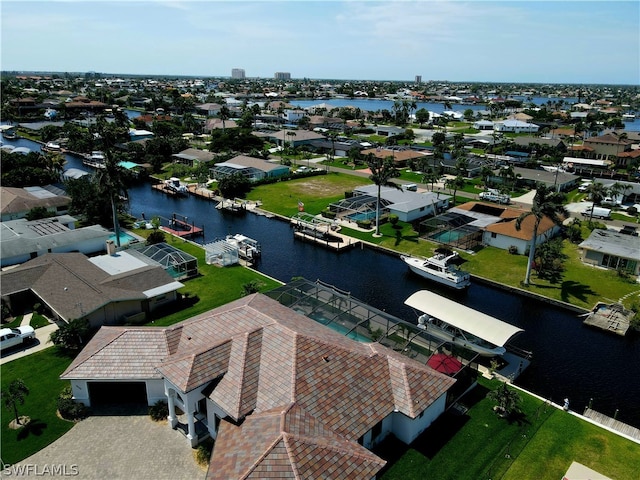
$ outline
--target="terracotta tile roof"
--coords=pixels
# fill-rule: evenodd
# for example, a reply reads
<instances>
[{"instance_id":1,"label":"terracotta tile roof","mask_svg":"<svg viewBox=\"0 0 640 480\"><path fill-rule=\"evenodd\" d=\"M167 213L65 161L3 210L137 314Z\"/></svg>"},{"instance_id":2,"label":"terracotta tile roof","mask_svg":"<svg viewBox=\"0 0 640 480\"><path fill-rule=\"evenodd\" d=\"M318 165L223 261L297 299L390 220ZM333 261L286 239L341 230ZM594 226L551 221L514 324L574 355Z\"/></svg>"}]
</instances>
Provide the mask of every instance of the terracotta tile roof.
<instances>
[{"instance_id":1,"label":"terracotta tile roof","mask_svg":"<svg viewBox=\"0 0 640 480\"><path fill-rule=\"evenodd\" d=\"M184 392L217 381L208 397L241 426L226 422L221 425L208 476L212 478L267 478L272 475L312 478L371 478L385 463L355 441L396 409L413 419L448 391L455 380L377 343L358 343L300 314L261 294L253 294L169 328L101 329L61 378L157 378L160 374Z\"/></svg>"},{"instance_id":2,"label":"terracotta tile roof","mask_svg":"<svg viewBox=\"0 0 640 480\"><path fill-rule=\"evenodd\" d=\"M102 327L89 343L62 374L61 379L135 379L162 378L156 367L169 354L164 340L165 332L163 328L143 327Z\"/></svg>"},{"instance_id":3,"label":"terracotta tile roof","mask_svg":"<svg viewBox=\"0 0 640 480\"><path fill-rule=\"evenodd\" d=\"M486 231L524 240L530 240L532 236L535 222L535 216L531 215L522 220L520 231L516 229L516 223L515 219L493 224L486 227ZM543 217L538 228L538 237L554 227L555 223L548 217Z\"/></svg>"},{"instance_id":4,"label":"terracotta tile roof","mask_svg":"<svg viewBox=\"0 0 640 480\"><path fill-rule=\"evenodd\" d=\"M313 479L324 478L347 479L371 478L387 463L354 441L350 441L332 432L306 411L298 406L292 405L286 407L252 415L239 427L227 422L221 424L216 445L207 475L207 480L235 478L306 478ZM251 446L247 446L244 438L254 439Z\"/></svg>"}]
</instances>

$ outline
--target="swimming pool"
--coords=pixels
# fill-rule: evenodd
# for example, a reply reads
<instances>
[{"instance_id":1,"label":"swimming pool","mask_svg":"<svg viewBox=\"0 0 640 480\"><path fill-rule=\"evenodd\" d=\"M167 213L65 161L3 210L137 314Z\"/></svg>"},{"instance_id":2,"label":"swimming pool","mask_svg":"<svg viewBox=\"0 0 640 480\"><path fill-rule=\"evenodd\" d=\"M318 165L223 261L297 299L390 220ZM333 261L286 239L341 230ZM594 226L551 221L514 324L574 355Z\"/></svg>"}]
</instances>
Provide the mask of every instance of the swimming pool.
<instances>
[{"instance_id":1,"label":"swimming pool","mask_svg":"<svg viewBox=\"0 0 640 480\"><path fill-rule=\"evenodd\" d=\"M346 336L351 339L363 343L371 343L372 340L354 331L350 331L350 329L340 324L333 322L325 317L321 314L316 312L309 314L308 315L303 312L299 312L304 315L316 321L341 334Z\"/></svg>"},{"instance_id":2,"label":"swimming pool","mask_svg":"<svg viewBox=\"0 0 640 480\"><path fill-rule=\"evenodd\" d=\"M455 242L466 236L467 232L454 230L450 231L442 231L428 237L436 241L444 243L448 243Z\"/></svg>"},{"instance_id":3,"label":"swimming pool","mask_svg":"<svg viewBox=\"0 0 640 480\"><path fill-rule=\"evenodd\" d=\"M348 216L348 218L354 221L359 221L374 220L376 216L376 212L358 212L360 213L355 213Z\"/></svg>"},{"instance_id":4,"label":"swimming pool","mask_svg":"<svg viewBox=\"0 0 640 480\"><path fill-rule=\"evenodd\" d=\"M138 243L139 239L131 235L124 232L120 232L119 239L120 237L120 246L125 246L134 243ZM110 236L108 240L110 240L116 243L116 236L115 234Z\"/></svg>"}]
</instances>

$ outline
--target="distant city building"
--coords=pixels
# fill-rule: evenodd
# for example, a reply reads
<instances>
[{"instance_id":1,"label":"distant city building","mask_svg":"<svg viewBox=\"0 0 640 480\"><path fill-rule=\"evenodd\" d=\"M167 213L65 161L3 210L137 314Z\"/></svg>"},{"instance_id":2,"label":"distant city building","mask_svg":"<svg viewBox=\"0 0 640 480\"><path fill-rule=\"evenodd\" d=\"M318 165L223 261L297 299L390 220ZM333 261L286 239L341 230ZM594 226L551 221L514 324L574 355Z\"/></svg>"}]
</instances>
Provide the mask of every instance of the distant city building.
<instances>
[{"instance_id":1,"label":"distant city building","mask_svg":"<svg viewBox=\"0 0 640 480\"><path fill-rule=\"evenodd\" d=\"M415 78L415 83L417 84L421 84L422 82L422 76L420 75L416 75Z\"/></svg>"},{"instance_id":2,"label":"distant city building","mask_svg":"<svg viewBox=\"0 0 640 480\"><path fill-rule=\"evenodd\" d=\"M276 72L274 76L275 79L280 80L290 80L291 78L291 74L288 72Z\"/></svg>"},{"instance_id":3,"label":"distant city building","mask_svg":"<svg viewBox=\"0 0 640 480\"><path fill-rule=\"evenodd\" d=\"M245 70L243 69L237 68L233 68L232 70L231 77L234 79L244 79L245 77Z\"/></svg>"}]
</instances>

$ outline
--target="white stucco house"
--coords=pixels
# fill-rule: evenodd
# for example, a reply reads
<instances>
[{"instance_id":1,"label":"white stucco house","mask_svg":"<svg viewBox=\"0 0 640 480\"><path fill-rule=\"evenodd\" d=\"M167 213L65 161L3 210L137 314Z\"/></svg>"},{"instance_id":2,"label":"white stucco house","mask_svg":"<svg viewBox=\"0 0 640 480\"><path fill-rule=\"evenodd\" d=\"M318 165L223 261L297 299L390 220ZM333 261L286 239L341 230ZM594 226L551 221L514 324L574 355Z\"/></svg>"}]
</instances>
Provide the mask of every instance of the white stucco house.
<instances>
[{"instance_id":1,"label":"white stucco house","mask_svg":"<svg viewBox=\"0 0 640 480\"><path fill-rule=\"evenodd\" d=\"M206 478L265 478L266 473L275 471L300 478L338 478L371 479L386 463L368 450L390 433L409 444L444 411L448 389L457 381L378 343L358 343L262 294L253 294L170 327L103 327L60 377L71 382L74 398L89 406L106 400L119 401L138 400L151 405L160 400L168 401L169 427L182 430L193 447L208 436L216 440Z\"/></svg>"},{"instance_id":2,"label":"white stucco house","mask_svg":"<svg viewBox=\"0 0 640 480\"><path fill-rule=\"evenodd\" d=\"M494 125L494 130L498 132L525 133L536 133L539 129L538 125L514 119L507 119L507 120L495 122Z\"/></svg>"},{"instance_id":3,"label":"white stucco house","mask_svg":"<svg viewBox=\"0 0 640 480\"><path fill-rule=\"evenodd\" d=\"M380 198L381 214L396 214L401 222L411 222L428 216L432 216L448 208L451 196L436 192L417 192L397 189L390 187L381 187ZM331 210L338 212L338 216L360 218L363 214L372 213L376 210L377 196L377 185L367 185L355 188L353 197L344 199L330 206Z\"/></svg>"}]
</instances>

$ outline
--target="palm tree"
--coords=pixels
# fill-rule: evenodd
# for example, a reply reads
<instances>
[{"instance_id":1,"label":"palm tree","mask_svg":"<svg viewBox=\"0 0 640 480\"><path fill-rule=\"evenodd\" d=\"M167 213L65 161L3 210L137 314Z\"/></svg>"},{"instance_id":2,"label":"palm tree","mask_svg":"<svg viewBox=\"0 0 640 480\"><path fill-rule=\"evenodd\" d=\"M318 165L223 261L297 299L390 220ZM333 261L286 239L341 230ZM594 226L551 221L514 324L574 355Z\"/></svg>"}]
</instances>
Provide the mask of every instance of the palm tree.
<instances>
[{"instance_id":1,"label":"palm tree","mask_svg":"<svg viewBox=\"0 0 640 480\"><path fill-rule=\"evenodd\" d=\"M456 194L458 189L463 188L465 184L465 179L460 175L455 176L457 177L447 179L445 182L445 187L453 191L453 207L456 203Z\"/></svg>"},{"instance_id":2,"label":"palm tree","mask_svg":"<svg viewBox=\"0 0 640 480\"><path fill-rule=\"evenodd\" d=\"M490 177L494 175L493 171L489 166L485 165L484 165L481 170L480 175L483 181L484 186L486 191L488 187L488 182Z\"/></svg>"},{"instance_id":3,"label":"palm tree","mask_svg":"<svg viewBox=\"0 0 640 480\"><path fill-rule=\"evenodd\" d=\"M121 247L120 238L120 233L118 217L118 204L121 196L126 197L126 188L124 182L124 173L123 169L113 157L111 150L106 150L104 168L98 170L96 177L98 187L98 191L106 197L108 197L111 204L112 216L115 238L117 247Z\"/></svg>"},{"instance_id":4,"label":"palm tree","mask_svg":"<svg viewBox=\"0 0 640 480\"><path fill-rule=\"evenodd\" d=\"M218 117L222 120L223 130L223 134L225 130L225 121L229 119L230 117L230 112L229 108L225 105L223 105L220 109L218 113Z\"/></svg>"},{"instance_id":5,"label":"palm tree","mask_svg":"<svg viewBox=\"0 0 640 480\"><path fill-rule=\"evenodd\" d=\"M287 131L286 134L286 138L287 136L290 140L290 149L292 150L294 149L293 142L294 142L293 138L297 135L296 132L292 131Z\"/></svg>"},{"instance_id":6,"label":"palm tree","mask_svg":"<svg viewBox=\"0 0 640 480\"><path fill-rule=\"evenodd\" d=\"M525 219L530 216L534 216L534 222L524 285L529 285L532 265L535 257L535 249L539 226L542 219L546 217L550 219L557 225L562 225L563 219L567 214L567 212L563 205L564 194L557 192L543 184L539 182L533 203L531 211L521 214L516 220L516 230L521 230L522 224Z\"/></svg>"},{"instance_id":7,"label":"palm tree","mask_svg":"<svg viewBox=\"0 0 640 480\"><path fill-rule=\"evenodd\" d=\"M1 392L1 396L7 409L13 410L16 424L20 426L20 418L17 407L25 403L25 397L29 394L29 390L22 379L16 379L11 382L6 389Z\"/></svg>"},{"instance_id":8,"label":"palm tree","mask_svg":"<svg viewBox=\"0 0 640 480\"><path fill-rule=\"evenodd\" d=\"M519 410L519 405L522 400L520 396L516 390L507 387L506 382L501 382L500 386L494 390L490 391L487 395L487 398L494 400L497 404L495 408L496 412L501 416L505 417L514 412Z\"/></svg>"},{"instance_id":9,"label":"palm tree","mask_svg":"<svg viewBox=\"0 0 640 480\"><path fill-rule=\"evenodd\" d=\"M609 193L615 203L617 197L622 194L622 201L624 198L624 196L627 190L631 189L631 187L622 183L618 182L614 182L609 188Z\"/></svg>"},{"instance_id":10,"label":"palm tree","mask_svg":"<svg viewBox=\"0 0 640 480\"><path fill-rule=\"evenodd\" d=\"M588 186L587 191L589 198L593 201L593 206L591 209L589 220L590 224L592 222L594 207L600 204L607 195L607 190L602 183L598 182L593 182Z\"/></svg>"},{"instance_id":11,"label":"palm tree","mask_svg":"<svg viewBox=\"0 0 640 480\"><path fill-rule=\"evenodd\" d=\"M371 172L369 179L373 181L377 187L376 216L376 227L374 236L380 236L379 226L380 210L381 186L391 186L400 189L398 184L389 181L390 179L398 176L399 172L396 167L394 162L393 157L386 157L384 160L374 156L373 154L368 154L367 157L366 162Z\"/></svg>"}]
</instances>

